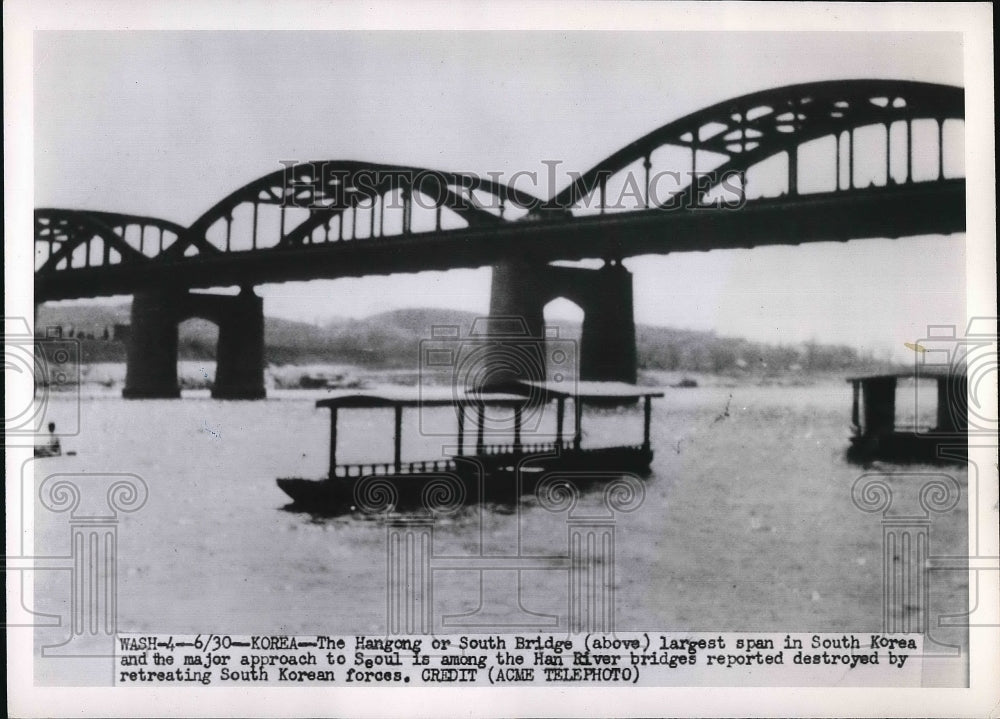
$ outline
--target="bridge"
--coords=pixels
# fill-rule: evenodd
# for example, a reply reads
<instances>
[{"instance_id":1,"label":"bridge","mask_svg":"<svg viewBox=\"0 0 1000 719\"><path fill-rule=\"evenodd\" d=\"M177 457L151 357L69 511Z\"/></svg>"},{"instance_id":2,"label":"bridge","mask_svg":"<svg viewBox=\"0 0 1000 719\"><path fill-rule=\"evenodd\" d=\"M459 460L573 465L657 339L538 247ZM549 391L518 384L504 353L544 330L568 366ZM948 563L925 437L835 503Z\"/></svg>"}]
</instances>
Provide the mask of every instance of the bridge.
<instances>
[{"instance_id":1,"label":"bridge","mask_svg":"<svg viewBox=\"0 0 1000 719\"><path fill-rule=\"evenodd\" d=\"M962 88L910 81L840 80L775 88L727 100L668 123L625 146L545 199L490 178L421 168L338 160L293 163L244 185L212 206L188 227L154 217L42 207L35 212L35 302L119 294L134 295L125 397L177 397L177 324L190 316L205 317L220 326L214 397L263 397L263 307L252 286L263 283L493 266L490 315L522 317L532 337L543 337L542 308L555 297L567 297L584 310L579 377L635 381L636 365L631 276L620 262L637 255L965 232L965 169L952 166L946 148L964 138L964 93ZM554 261L601 259L605 265L597 270L551 265ZM234 285L243 288L236 297L203 294L191 290Z\"/></svg>"}]
</instances>

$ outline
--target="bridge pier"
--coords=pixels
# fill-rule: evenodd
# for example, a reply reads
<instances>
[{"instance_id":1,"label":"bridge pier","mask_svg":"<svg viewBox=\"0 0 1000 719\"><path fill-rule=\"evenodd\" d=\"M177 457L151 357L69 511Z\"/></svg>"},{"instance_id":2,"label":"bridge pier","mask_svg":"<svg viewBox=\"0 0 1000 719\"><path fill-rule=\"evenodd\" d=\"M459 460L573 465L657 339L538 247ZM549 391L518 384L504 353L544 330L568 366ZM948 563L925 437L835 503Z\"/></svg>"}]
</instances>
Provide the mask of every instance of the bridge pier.
<instances>
[{"instance_id":1,"label":"bridge pier","mask_svg":"<svg viewBox=\"0 0 1000 719\"><path fill-rule=\"evenodd\" d=\"M263 299L255 295L251 287L244 287L238 296L230 296L161 290L138 293L133 297L131 316L131 332L128 344L126 382L122 396L126 398L176 398L180 396L177 374L178 323L193 317L199 317L215 323L219 329L216 357L216 374L211 397L219 399L263 399L266 395L264 384L264 334Z\"/></svg>"},{"instance_id":2,"label":"bridge pier","mask_svg":"<svg viewBox=\"0 0 1000 719\"><path fill-rule=\"evenodd\" d=\"M238 296L225 298L227 306L219 325L216 374L212 392L213 399L263 399L266 395L264 384L264 329L263 300L254 293L252 287L244 287Z\"/></svg>"},{"instance_id":3,"label":"bridge pier","mask_svg":"<svg viewBox=\"0 0 1000 719\"><path fill-rule=\"evenodd\" d=\"M632 275L623 265L616 263L597 270L582 270L590 276L579 275L579 281L584 283L590 294L590 300L584 308L585 314L582 329L580 355L580 380L618 381L634 384L637 378L637 352L634 316Z\"/></svg>"},{"instance_id":4,"label":"bridge pier","mask_svg":"<svg viewBox=\"0 0 1000 719\"><path fill-rule=\"evenodd\" d=\"M634 319L632 274L618 262L609 263L598 270L511 261L494 266L491 293L491 335L499 338L498 344L503 345L500 317L520 318L531 338L540 339L545 337L544 306L555 298L564 297L577 304L585 312L578 354L579 380L584 381L616 381L635 383L637 375L637 356ZM501 351L494 351L488 360L493 366L484 375L492 378L512 379L509 367ZM543 358L540 369L527 362L521 373L521 379L543 380L547 374Z\"/></svg>"},{"instance_id":5,"label":"bridge pier","mask_svg":"<svg viewBox=\"0 0 1000 719\"><path fill-rule=\"evenodd\" d=\"M133 399L180 398L177 375L178 313L183 294L166 290L136 293L133 297L131 309L131 326L127 349L126 381L122 397Z\"/></svg>"}]
</instances>

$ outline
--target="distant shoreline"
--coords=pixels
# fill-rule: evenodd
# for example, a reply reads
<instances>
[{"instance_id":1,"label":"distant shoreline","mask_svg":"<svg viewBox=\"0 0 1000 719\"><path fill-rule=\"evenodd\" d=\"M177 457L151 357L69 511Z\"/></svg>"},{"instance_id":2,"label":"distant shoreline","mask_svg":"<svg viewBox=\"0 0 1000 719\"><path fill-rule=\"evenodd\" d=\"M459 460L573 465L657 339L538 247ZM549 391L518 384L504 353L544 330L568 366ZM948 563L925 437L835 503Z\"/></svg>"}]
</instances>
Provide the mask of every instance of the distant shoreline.
<instances>
[{"instance_id":1,"label":"distant shoreline","mask_svg":"<svg viewBox=\"0 0 1000 719\"><path fill-rule=\"evenodd\" d=\"M452 380L448 374L429 375L414 369L377 368L338 363L310 363L299 365L295 364L269 365L265 368L265 386L270 389L290 390L341 389L363 389L373 386L392 384L415 386L420 383L447 384ZM694 389L701 387L803 387L844 381L849 372L801 372L722 374L659 370L640 370L638 385ZM81 363L79 382L80 387L102 387L112 390L121 388L125 383L126 367L124 362ZM182 389L211 389L215 375L215 360L187 360L178 361L178 383ZM74 377L60 387L53 387L54 391L77 387Z\"/></svg>"},{"instance_id":2,"label":"distant shoreline","mask_svg":"<svg viewBox=\"0 0 1000 719\"><path fill-rule=\"evenodd\" d=\"M726 377L735 382L802 382L818 376L860 374L900 369L897 364L850 347L809 342L785 345L756 342L740 338L720 337L712 332L639 325L635 328L639 372L667 372L698 377ZM415 372L419 369L421 343L432 336L433 327L458 326L465 337L478 314L451 310L421 308L392 311L357 320L334 321L321 326L270 317L265 318L265 361L269 367L348 367L357 372ZM129 305L40 306L36 329L43 328L39 335L54 329L65 338L78 340L81 362L91 366L124 363L129 331ZM192 320L179 324L178 353L180 362L214 363L217 329L205 320ZM560 340L580 341L580 324L559 322Z\"/></svg>"}]
</instances>

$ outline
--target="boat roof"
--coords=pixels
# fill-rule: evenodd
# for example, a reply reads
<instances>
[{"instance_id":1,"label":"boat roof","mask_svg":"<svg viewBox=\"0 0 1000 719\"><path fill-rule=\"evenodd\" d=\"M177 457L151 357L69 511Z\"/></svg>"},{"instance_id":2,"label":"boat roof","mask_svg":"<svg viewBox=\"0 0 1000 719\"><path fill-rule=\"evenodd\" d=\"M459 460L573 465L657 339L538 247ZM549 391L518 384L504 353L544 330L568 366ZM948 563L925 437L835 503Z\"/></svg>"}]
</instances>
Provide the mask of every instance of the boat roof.
<instances>
[{"instance_id":1,"label":"boat roof","mask_svg":"<svg viewBox=\"0 0 1000 719\"><path fill-rule=\"evenodd\" d=\"M545 382L539 381L519 381L527 389L534 388L541 389L551 398L592 399L635 399L647 397L663 397L663 391L657 388L642 387L622 382L610 381Z\"/></svg>"},{"instance_id":2,"label":"boat roof","mask_svg":"<svg viewBox=\"0 0 1000 719\"><path fill-rule=\"evenodd\" d=\"M874 374L847 378L847 382L863 382L886 379L933 379L966 378L966 368L962 366L954 367L950 366L946 367L934 365L928 365L911 370Z\"/></svg>"},{"instance_id":3,"label":"boat roof","mask_svg":"<svg viewBox=\"0 0 1000 719\"><path fill-rule=\"evenodd\" d=\"M663 397L663 392L658 389L641 387L621 382L581 381L577 382L549 382L519 381L513 388L517 392L477 392L464 394L451 387L426 387L390 386L367 390L340 390L316 402L316 407L327 408L359 408L478 405L484 404L500 406L523 406L527 398L534 394L534 390L542 390L544 399L549 400L560 398L579 399L636 399L646 397Z\"/></svg>"},{"instance_id":4,"label":"boat roof","mask_svg":"<svg viewBox=\"0 0 1000 719\"><path fill-rule=\"evenodd\" d=\"M383 388L367 390L343 390L334 392L329 396L316 402L316 407L327 408L363 408L473 405L486 404L510 406L522 406L526 400L523 394L492 392L486 392L464 395L451 387L427 387L387 386Z\"/></svg>"}]
</instances>

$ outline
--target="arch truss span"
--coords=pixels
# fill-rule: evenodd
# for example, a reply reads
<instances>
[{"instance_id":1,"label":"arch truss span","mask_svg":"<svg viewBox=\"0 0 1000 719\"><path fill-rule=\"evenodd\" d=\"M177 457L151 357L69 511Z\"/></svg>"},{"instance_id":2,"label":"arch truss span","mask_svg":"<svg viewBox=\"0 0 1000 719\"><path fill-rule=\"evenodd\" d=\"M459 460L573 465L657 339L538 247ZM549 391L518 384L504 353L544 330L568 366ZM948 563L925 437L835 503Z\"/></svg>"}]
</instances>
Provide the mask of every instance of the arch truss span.
<instances>
[{"instance_id":1,"label":"arch truss span","mask_svg":"<svg viewBox=\"0 0 1000 719\"><path fill-rule=\"evenodd\" d=\"M182 225L154 217L96 211L52 208L39 208L34 211L35 275L48 275L64 271L123 264L139 264L146 263L173 247L184 237L186 230Z\"/></svg>"},{"instance_id":2,"label":"arch truss span","mask_svg":"<svg viewBox=\"0 0 1000 719\"><path fill-rule=\"evenodd\" d=\"M214 205L192 224L187 233L191 243L199 240L222 252L232 252L378 240L389 237L462 228L499 226L522 217L541 203L541 199L488 178L422 168L339 160L319 160L306 162L283 161L282 168L248 183ZM180 245L170 248L171 255L192 255L199 249Z\"/></svg>"},{"instance_id":3,"label":"arch truss span","mask_svg":"<svg viewBox=\"0 0 1000 719\"><path fill-rule=\"evenodd\" d=\"M755 199L898 187L916 183L943 182L965 176L961 163L964 152L964 89L932 83L891 80L841 80L794 85L761 91L721 102L666 124L622 148L581 175L543 206L582 215L631 210L727 206L735 208Z\"/></svg>"}]
</instances>

